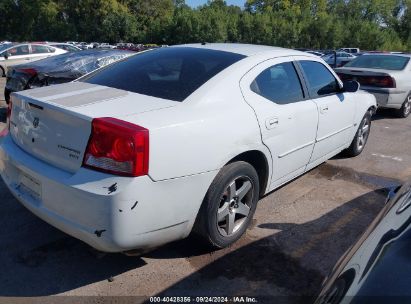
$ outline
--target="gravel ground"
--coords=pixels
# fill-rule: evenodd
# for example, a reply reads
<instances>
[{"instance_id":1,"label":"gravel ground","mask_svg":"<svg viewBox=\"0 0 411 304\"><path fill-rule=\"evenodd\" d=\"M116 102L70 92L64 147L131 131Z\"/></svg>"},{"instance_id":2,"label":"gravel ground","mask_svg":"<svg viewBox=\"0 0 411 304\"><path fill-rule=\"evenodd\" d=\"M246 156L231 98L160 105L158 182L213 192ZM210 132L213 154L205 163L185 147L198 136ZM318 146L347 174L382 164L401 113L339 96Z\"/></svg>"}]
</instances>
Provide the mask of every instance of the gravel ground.
<instances>
[{"instance_id":1,"label":"gravel ground","mask_svg":"<svg viewBox=\"0 0 411 304\"><path fill-rule=\"evenodd\" d=\"M113 298L101 296L208 296L212 295L257 297L259 303L282 299L285 304L302 300L293 296L316 296L322 281L342 254L355 242L382 207L388 188L401 183L411 175L411 119L396 119L388 110L375 115L368 144L361 156L351 159L338 156L323 164L261 199L254 218L252 227L241 240L230 248L216 251L208 251L196 240L191 238L173 243L138 257L132 257L119 254L105 254L96 252L83 243L64 234L35 217L15 200L0 180L0 201L4 210L0 214L0 258L2 265L0 277L0 299L9 302L21 302L27 297L59 295L59 301L101 303L105 301L141 303L142 298ZM30 300L42 302L53 301L57 298L50 297ZM4 126L5 110L0 108L1 122ZM3 91L4 78L0 79L0 95ZM1 100L0 107L6 105ZM75 296L95 296L84 298Z\"/></svg>"}]
</instances>

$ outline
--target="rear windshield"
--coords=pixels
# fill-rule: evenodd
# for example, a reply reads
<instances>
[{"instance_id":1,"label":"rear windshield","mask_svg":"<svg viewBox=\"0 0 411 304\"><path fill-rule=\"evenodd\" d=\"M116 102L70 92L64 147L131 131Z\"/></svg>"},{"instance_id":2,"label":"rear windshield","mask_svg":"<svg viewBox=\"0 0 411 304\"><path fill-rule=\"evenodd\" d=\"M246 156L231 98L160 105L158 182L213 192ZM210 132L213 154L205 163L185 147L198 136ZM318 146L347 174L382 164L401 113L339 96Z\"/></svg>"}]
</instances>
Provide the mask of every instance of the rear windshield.
<instances>
[{"instance_id":1,"label":"rear windshield","mask_svg":"<svg viewBox=\"0 0 411 304\"><path fill-rule=\"evenodd\" d=\"M115 88L155 97L177 101L182 101L215 75L229 66L245 57L242 55L228 52L204 49L184 47L164 48L148 51L131 57L97 71L85 77L81 81Z\"/></svg>"},{"instance_id":2,"label":"rear windshield","mask_svg":"<svg viewBox=\"0 0 411 304\"><path fill-rule=\"evenodd\" d=\"M386 55L365 55L358 57L345 65L345 67L353 67L366 68L379 69L396 70L400 70L404 69L408 62L409 58L404 56Z\"/></svg>"}]
</instances>

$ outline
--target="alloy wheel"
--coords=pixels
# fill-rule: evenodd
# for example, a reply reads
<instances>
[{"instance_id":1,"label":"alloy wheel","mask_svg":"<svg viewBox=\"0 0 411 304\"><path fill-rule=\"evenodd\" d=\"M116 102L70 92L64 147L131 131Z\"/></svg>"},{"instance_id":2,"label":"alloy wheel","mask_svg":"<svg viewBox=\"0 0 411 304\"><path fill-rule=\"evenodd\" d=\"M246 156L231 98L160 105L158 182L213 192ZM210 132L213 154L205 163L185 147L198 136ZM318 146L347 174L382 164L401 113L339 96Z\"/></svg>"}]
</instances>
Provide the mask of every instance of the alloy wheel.
<instances>
[{"instance_id":1,"label":"alloy wheel","mask_svg":"<svg viewBox=\"0 0 411 304\"><path fill-rule=\"evenodd\" d=\"M408 116L410 114L411 110L411 96L408 96L407 101L405 102L403 110L404 116Z\"/></svg>"},{"instance_id":2,"label":"alloy wheel","mask_svg":"<svg viewBox=\"0 0 411 304\"><path fill-rule=\"evenodd\" d=\"M231 181L222 196L220 202L219 207L217 210L217 224L219 233L223 236L227 237L236 233L245 223L250 211L253 198L253 189L254 187L252 181L246 176L240 176Z\"/></svg>"},{"instance_id":3,"label":"alloy wheel","mask_svg":"<svg viewBox=\"0 0 411 304\"><path fill-rule=\"evenodd\" d=\"M360 152L364 147L367 141L369 135L370 129L370 120L367 118L369 117L364 117L364 118L361 124L358 132L357 147Z\"/></svg>"}]
</instances>

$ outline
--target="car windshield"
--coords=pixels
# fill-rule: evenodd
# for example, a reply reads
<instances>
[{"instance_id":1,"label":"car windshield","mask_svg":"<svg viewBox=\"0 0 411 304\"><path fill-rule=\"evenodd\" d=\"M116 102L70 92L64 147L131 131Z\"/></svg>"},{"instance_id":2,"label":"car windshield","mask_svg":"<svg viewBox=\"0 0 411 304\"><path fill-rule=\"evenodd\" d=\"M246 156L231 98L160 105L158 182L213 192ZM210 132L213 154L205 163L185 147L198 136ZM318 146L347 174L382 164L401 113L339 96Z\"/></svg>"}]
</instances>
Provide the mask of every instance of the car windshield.
<instances>
[{"instance_id":1,"label":"car windshield","mask_svg":"<svg viewBox=\"0 0 411 304\"><path fill-rule=\"evenodd\" d=\"M410 57L391 55L363 55L346 64L345 67L352 67L367 68L376 69L397 70L403 70L409 61Z\"/></svg>"},{"instance_id":2,"label":"car windshield","mask_svg":"<svg viewBox=\"0 0 411 304\"><path fill-rule=\"evenodd\" d=\"M89 75L80 81L116 88L155 97L177 101L182 101L185 99L206 82L224 69L245 57L239 54L229 52L187 47L175 47L171 48L163 48L144 52L121 61Z\"/></svg>"}]
</instances>

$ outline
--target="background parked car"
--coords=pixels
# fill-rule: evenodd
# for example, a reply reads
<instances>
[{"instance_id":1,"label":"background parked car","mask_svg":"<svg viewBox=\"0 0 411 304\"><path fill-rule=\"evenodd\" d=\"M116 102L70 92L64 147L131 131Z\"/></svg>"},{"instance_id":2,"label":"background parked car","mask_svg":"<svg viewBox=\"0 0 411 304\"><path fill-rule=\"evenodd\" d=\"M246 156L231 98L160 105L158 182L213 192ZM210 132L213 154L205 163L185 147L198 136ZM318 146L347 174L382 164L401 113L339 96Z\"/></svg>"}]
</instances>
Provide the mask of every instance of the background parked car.
<instances>
[{"instance_id":1,"label":"background parked car","mask_svg":"<svg viewBox=\"0 0 411 304\"><path fill-rule=\"evenodd\" d=\"M65 43L48 43L48 45L50 45L54 47L62 49L68 52L76 52L81 50L82 49L78 47L71 44Z\"/></svg>"},{"instance_id":2,"label":"background parked car","mask_svg":"<svg viewBox=\"0 0 411 304\"><path fill-rule=\"evenodd\" d=\"M391 192L391 198L363 235L339 261L325 283L316 303L317 304L360 303L408 303L411 296L411 250L411 183L407 182L399 190Z\"/></svg>"},{"instance_id":3,"label":"background parked car","mask_svg":"<svg viewBox=\"0 0 411 304\"><path fill-rule=\"evenodd\" d=\"M78 46L83 49L89 49L93 48L93 45L89 43L85 42L81 42L76 46Z\"/></svg>"},{"instance_id":4,"label":"background parked car","mask_svg":"<svg viewBox=\"0 0 411 304\"><path fill-rule=\"evenodd\" d=\"M343 67L336 70L342 80L353 80L358 81L361 85L361 89L365 90L373 94L376 98L379 107L390 108L395 109L397 115L403 118L408 117L411 112L411 65L410 61L411 55L403 54L389 54L385 53L375 54L365 54L348 63Z\"/></svg>"},{"instance_id":5,"label":"background parked car","mask_svg":"<svg viewBox=\"0 0 411 304\"><path fill-rule=\"evenodd\" d=\"M109 43L102 43L97 47L99 48L114 49L116 48L116 46L108 44Z\"/></svg>"},{"instance_id":6,"label":"background parked car","mask_svg":"<svg viewBox=\"0 0 411 304\"><path fill-rule=\"evenodd\" d=\"M32 63L15 66L9 69L7 76L7 80L4 93L6 102L9 102L11 92L13 92L72 81L92 71L124 58L133 54L132 52L116 50L99 50L87 50L76 52L72 52L37 61Z\"/></svg>"},{"instance_id":7,"label":"background parked car","mask_svg":"<svg viewBox=\"0 0 411 304\"><path fill-rule=\"evenodd\" d=\"M353 55L345 52L338 52L334 53L335 52L322 56L323 60L328 63L331 67L336 68L334 67L339 67L343 66L350 61L356 58L357 57ZM336 55L336 61L335 58L335 53Z\"/></svg>"},{"instance_id":8,"label":"background parked car","mask_svg":"<svg viewBox=\"0 0 411 304\"><path fill-rule=\"evenodd\" d=\"M29 62L39 60L44 58L61 54L66 53L66 51L52 46L41 44L25 43L20 44L8 44L0 47L0 75L5 76L7 72L8 68L12 67L12 66Z\"/></svg>"},{"instance_id":9,"label":"background parked car","mask_svg":"<svg viewBox=\"0 0 411 304\"><path fill-rule=\"evenodd\" d=\"M358 53L360 53L360 49L358 48L341 48L337 51L340 51L356 55Z\"/></svg>"},{"instance_id":10,"label":"background parked car","mask_svg":"<svg viewBox=\"0 0 411 304\"><path fill-rule=\"evenodd\" d=\"M306 52L320 57L324 56L324 53L322 53L318 51L308 50L310 51L304 51Z\"/></svg>"}]
</instances>

